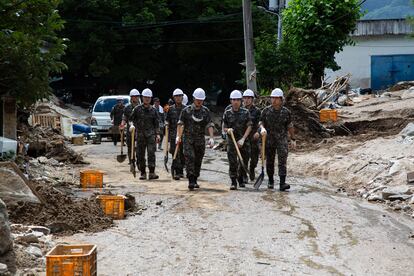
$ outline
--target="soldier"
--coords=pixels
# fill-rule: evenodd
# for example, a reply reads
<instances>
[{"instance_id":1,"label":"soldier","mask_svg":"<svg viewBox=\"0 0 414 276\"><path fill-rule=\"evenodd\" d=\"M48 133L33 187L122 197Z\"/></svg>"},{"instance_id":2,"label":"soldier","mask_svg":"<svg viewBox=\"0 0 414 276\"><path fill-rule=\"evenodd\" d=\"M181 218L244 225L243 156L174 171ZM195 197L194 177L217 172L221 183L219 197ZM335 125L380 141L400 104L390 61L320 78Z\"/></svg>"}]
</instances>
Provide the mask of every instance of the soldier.
<instances>
[{"instance_id":1,"label":"soldier","mask_svg":"<svg viewBox=\"0 0 414 276\"><path fill-rule=\"evenodd\" d=\"M201 166L205 151L205 130L207 127L210 137L208 144L211 148L214 146L213 129L214 125L212 122L209 109L203 105L205 98L205 91L198 87L193 94L194 99L192 104L184 108L182 112L178 123L176 143L183 141L184 153L187 176L189 180L188 188L191 191L199 187L197 180L200 174Z\"/></svg>"},{"instance_id":2,"label":"soldier","mask_svg":"<svg viewBox=\"0 0 414 276\"><path fill-rule=\"evenodd\" d=\"M183 98L184 92L180 89L175 89L173 93L173 97L175 104L169 107L169 109L166 115L166 125L168 125L169 129L170 152L173 156L175 151L176 145L176 136L177 124L182 111L185 106L183 103ZM177 180L184 177L184 160L183 147L181 146L178 153L175 161L173 161L175 167L171 170L175 170L174 179Z\"/></svg>"},{"instance_id":3,"label":"soldier","mask_svg":"<svg viewBox=\"0 0 414 276\"><path fill-rule=\"evenodd\" d=\"M237 142L237 146L240 150L244 163L245 167L247 167L247 159L250 153L249 150L249 143L246 143L252 128L252 122L250 116L249 111L241 106L242 102L242 93L236 89L230 94L231 108L226 110L223 116L223 128L227 135L228 146L227 147L227 152L229 163L229 173L231 180L231 185L230 190L237 190L237 180L241 188L245 187L244 180L246 173L243 169L242 164L238 162L238 158L235 146L231 136L233 134Z\"/></svg>"},{"instance_id":4,"label":"soldier","mask_svg":"<svg viewBox=\"0 0 414 276\"><path fill-rule=\"evenodd\" d=\"M290 185L286 184L288 148L288 138L290 137L292 150L296 148L296 143L294 135L294 129L291 118L291 113L287 108L283 106L284 95L282 90L276 87L271 94L271 101L272 105L267 107L263 110L261 115L260 130L260 134L267 134L266 147L266 167L269 180L268 189L274 189L274 164L276 151L278 156L278 163L280 183L280 191L284 191L290 189Z\"/></svg>"},{"instance_id":5,"label":"soldier","mask_svg":"<svg viewBox=\"0 0 414 276\"><path fill-rule=\"evenodd\" d=\"M160 99L156 97L156 98L153 99L153 106L156 110L159 118L160 126L160 139L158 149L161 150L162 150L162 143L164 135L164 129L165 117L164 110L160 104Z\"/></svg>"},{"instance_id":6,"label":"soldier","mask_svg":"<svg viewBox=\"0 0 414 276\"><path fill-rule=\"evenodd\" d=\"M112 139L115 146L117 145L117 142L119 138L119 128L122 122L123 111L125 106L123 102L125 98L119 97L117 99L117 104L113 106L113 107L111 111L110 116L112 124Z\"/></svg>"},{"instance_id":7,"label":"soldier","mask_svg":"<svg viewBox=\"0 0 414 276\"><path fill-rule=\"evenodd\" d=\"M250 115L252 122L252 131L250 132L249 139L245 142L249 143L250 150L250 154L246 162L249 166L249 176L252 182L255 178L255 169L258 163L259 153L260 152L259 147L259 138L260 136L258 130L258 125L260 120L261 112L259 108L254 105L254 99L255 95L253 91L248 88L243 94L243 104L245 108L249 110ZM250 160L250 165L249 163Z\"/></svg>"},{"instance_id":8,"label":"soldier","mask_svg":"<svg viewBox=\"0 0 414 276\"><path fill-rule=\"evenodd\" d=\"M136 89L132 89L130 92L130 104L129 104L124 108L122 121L120 129L124 130L126 125L127 129L126 134L126 140L128 152L128 155L129 165L131 161L131 155L130 157L131 151L131 135L129 131L128 132L129 127L132 122L130 117L131 117L133 109L140 103L139 97L140 95L139 91Z\"/></svg>"},{"instance_id":9,"label":"soldier","mask_svg":"<svg viewBox=\"0 0 414 276\"><path fill-rule=\"evenodd\" d=\"M155 173L155 168L156 156L155 158L156 145L160 139L159 118L154 107L151 106L151 101L153 94L149 88L143 90L142 95L143 104L136 106L132 112L131 119L136 129L137 150L136 153L138 164L138 168L141 173L140 180L144 180L147 178L146 169L145 150L147 151L147 155L149 172L149 179L158 179L159 177Z\"/></svg>"}]
</instances>

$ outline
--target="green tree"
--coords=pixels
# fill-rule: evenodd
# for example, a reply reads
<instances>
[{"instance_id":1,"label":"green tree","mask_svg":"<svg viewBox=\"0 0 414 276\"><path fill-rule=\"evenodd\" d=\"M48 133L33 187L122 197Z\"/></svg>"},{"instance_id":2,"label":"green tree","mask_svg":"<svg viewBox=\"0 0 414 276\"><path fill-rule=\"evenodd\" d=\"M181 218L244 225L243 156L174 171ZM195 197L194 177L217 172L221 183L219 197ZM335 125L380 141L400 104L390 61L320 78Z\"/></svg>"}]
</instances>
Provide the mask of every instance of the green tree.
<instances>
[{"instance_id":1,"label":"green tree","mask_svg":"<svg viewBox=\"0 0 414 276\"><path fill-rule=\"evenodd\" d=\"M65 64L59 61L64 52L65 48L64 40L55 33L63 28L63 23L57 11L59 0L29 0L25 1L17 0L0 0L0 90L1 94L7 94L15 97L20 105L28 105L41 98L47 97L50 92L49 83L50 77L50 73L58 73L65 68Z\"/></svg>"},{"instance_id":2,"label":"green tree","mask_svg":"<svg viewBox=\"0 0 414 276\"><path fill-rule=\"evenodd\" d=\"M283 14L283 19L284 37L289 43L299 53L304 66L303 69L305 74L309 74L311 87L319 87L326 67L335 70L341 69L335 61L335 54L343 50L344 46L349 45L353 43L349 35L356 27L357 20L361 17L360 4L360 0L292 0Z\"/></svg>"}]
</instances>

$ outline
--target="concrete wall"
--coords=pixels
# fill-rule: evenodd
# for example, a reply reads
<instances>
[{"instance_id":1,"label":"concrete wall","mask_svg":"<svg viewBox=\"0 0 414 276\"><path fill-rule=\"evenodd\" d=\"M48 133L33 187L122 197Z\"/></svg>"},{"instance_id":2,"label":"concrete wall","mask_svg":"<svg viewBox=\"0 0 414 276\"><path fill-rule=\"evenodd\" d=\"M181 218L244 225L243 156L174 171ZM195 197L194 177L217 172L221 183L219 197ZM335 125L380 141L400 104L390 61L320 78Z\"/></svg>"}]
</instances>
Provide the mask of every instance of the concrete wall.
<instances>
[{"instance_id":1,"label":"concrete wall","mask_svg":"<svg viewBox=\"0 0 414 276\"><path fill-rule=\"evenodd\" d=\"M3 104L3 112L2 116L3 116L2 120L3 122L3 136L10 139L16 140L17 136L17 121L16 100L13 98L8 97L4 97L2 98Z\"/></svg>"},{"instance_id":2,"label":"concrete wall","mask_svg":"<svg viewBox=\"0 0 414 276\"><path fill-rule=\"evenodd\" d=\"M371 88L371 55L386 55L409 54L414 54L414 39L403 35L394 35L392 36L352 37L357 44L354 46L348 46L344 48L344 50L336 55L336 60L341 69L335 72L331 70L326 70L326 76L331 78L327 81L332 81L337 76L344 75L348 73L352 73L351 83L352 87Z\"/></svg>"}]
</instances>

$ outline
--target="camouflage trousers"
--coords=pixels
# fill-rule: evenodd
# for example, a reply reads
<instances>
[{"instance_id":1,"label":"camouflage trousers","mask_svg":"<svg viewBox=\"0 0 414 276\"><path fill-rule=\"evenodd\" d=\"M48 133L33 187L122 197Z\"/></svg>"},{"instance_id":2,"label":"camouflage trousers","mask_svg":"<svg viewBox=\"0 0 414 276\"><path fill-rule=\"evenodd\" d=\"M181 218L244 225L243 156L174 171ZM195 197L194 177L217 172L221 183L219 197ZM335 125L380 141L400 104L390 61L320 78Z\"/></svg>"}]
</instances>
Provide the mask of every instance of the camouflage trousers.
<instances>
[{"instance_id":1,"label":"camouflage trousers","mask_svg":"<svg viewBox=\"0 0 414 276\"><path fill-rule=\"evenodd\" d=\"M239 160L236 149L232 140L228 139L227 153L229 164L229 174L230 178L234 178L241 177L241 176L246 177L247 175L242 166ZM247 168L249 155L250 155L250 146L247 142L240 148L240 152L244 161L244 164L247 170Z\"/></svg>"},{"instance_id":2,"label":"camouflage trousers","mask_svg":"<svg viewBox=\"0 0 414 276\"><path fill-rule=\"evenodd\" d=\"M279 176L287 176L287 169L288 147L288 142L287 138L283 139L271 139L267 140L266 145L266 168L268 176L274 176L275 158L277 152L278 158L278 172Z\"/></svg>"},{"instance_id":3,"label":"camouflage trousers","mask_svg":"<svg viewBox=\"0 0 414 276\"><path fill-rule=\"evenodd\" d=\"M199 177L200 173L202 161L205 153L205 142L204 140L200 141L195 141L189 142L184 139L183 147L184 149L184 154L185 164L187 175L189 178L190 176Z\"/></svg>"},{"instance_id":4,"label":"camouflage trousers","mask_svg":"<svg viewBox=\"0 0 414 276\"><path fill-rule=\"evenodd\" d=\"M182 143L179 147L179 150L176 157L176 160L174 160L172 165L172 169L174 169L176 173L183 173L183 172L185 165L185 161L184 154L183 145ZM170 147L169 151L173 157L175 152L176 146L176 142L175 144L176 139L175 137L171 137L170 142Z\"/></svg>"},{"instance_id":5,"label":"camouflage trousers","mask_svg":"<svg viewBox=\"0 0 414 276\"><path fill-rule=\"evenodd\" d=\"M259 140L254 140L252 136L246 141L246 144L249 144L250 152L251 153L247 156L246 163L247 164L249 164L249 168L252 170L254 170L257 166L259 158L260 150L259 144Z\"/></svg>"},{"instance_id":6,"label":"camouflage trousers","mask_svg":"<svg viewBox=\"0 0 414 276\"><path fill-rule=\"evenodd\" d=\"M147 152L147 159L148 167L150 170L155 168L156 156L155 158L156 146L156 136L152 135L147 137L141 136L137 137L136 142L136 153L138 169L142 172L144 172L146 167L146 163L145 152Z\"/></svg>"}]
</instances>

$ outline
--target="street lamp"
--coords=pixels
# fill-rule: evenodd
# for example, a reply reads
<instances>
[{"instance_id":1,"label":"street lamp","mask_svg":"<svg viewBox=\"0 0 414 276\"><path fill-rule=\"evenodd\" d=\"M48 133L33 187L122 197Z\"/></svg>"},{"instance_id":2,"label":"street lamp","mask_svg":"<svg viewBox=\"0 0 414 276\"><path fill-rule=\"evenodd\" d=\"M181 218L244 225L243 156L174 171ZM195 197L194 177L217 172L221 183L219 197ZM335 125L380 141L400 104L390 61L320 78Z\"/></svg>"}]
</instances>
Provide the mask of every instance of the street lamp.
<instances>
[{"instance_id":1,"label":"street lamp","mask_svg":"<svg viewBox=\"0 0 414 276\"><path fill-rule=\"evenodd\" d=\"M262 6L258 6L257 5L258 9L273 15L276 15L278 19L277 39L277 41L278 45L282 40L282 17L280 13L281 9L279 7L279 12L276 12L269 10Z\"/></svg>"}]
</instances>

